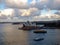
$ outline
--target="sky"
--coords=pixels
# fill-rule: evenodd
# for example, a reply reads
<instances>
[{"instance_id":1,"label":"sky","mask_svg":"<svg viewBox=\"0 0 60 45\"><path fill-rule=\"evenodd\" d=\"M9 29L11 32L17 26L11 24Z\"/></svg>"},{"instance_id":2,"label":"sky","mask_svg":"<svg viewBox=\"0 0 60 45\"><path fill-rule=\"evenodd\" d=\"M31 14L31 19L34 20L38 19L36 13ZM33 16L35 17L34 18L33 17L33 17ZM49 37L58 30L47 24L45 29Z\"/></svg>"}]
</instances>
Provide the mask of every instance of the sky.
<instances>
[{"instance_id":1,"label":"sky","mask_svg":"<svg viewBox=\"0 0 60 45\"><path fill-rule=\"evenodd\" d=\"M15 22L28 21L26 20L33 21L49 21L56 20L60 20L60 0L0 0L0 22Z\"/></svg>"}]
</instances>

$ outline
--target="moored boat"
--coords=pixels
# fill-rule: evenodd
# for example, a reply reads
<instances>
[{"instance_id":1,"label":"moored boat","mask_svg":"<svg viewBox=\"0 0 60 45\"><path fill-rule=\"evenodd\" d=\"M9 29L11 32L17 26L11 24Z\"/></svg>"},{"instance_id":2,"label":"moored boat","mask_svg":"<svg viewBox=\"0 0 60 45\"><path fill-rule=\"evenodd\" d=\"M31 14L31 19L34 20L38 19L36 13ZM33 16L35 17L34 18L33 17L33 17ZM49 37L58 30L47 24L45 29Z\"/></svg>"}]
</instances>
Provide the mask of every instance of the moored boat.
<instances>
[{"instance_id":1,"label":"moored boat","mask_svg":"<svg viewBox=\"0 0 60 45\"><path fill-rule=\"evenodd\" d=\"M47 33L47 31L43 30L34 30L34 33Z\"/></svg>"},{"instance_id":2,"label":"moored boat","mask_svg":"<svg viewBox=\"0 0 60 45\"><path fill-rule=\"evenodd\" d=\"M36 41L41 41L45 39L43 38L36 38L32 40Z\"/></svg>"}]
</instances>

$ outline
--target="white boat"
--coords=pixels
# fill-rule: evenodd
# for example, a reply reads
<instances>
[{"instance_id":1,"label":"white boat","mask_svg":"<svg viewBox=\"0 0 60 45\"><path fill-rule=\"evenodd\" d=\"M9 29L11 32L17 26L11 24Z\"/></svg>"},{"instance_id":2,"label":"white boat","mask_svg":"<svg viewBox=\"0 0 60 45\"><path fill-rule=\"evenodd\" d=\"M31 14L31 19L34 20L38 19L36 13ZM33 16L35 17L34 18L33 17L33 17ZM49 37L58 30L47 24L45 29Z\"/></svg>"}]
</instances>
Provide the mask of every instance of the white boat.
<instances>
[{"instance_id":1,"label":"white boat","mask_svg":"<svg viewBox=\"0 0 60 45\"><path fill-rule=\"evenodd\" d=\"M38 29L44 26L45 25L36 25L36 23L32 23L28 21L28 22L22 24L24 25L20 28L18 29L29 30L34 29Z\"/></svg>"},{"instance_id":2,"label":"white boat","mask_svg":"<svg viewBox=\"0 0 60 45\"><path fill-rule=\"evenodd\" d=\"M36 41L41 41L45 39L43 38L36 38L32 40Z\"/></svg>"}]
</instances>

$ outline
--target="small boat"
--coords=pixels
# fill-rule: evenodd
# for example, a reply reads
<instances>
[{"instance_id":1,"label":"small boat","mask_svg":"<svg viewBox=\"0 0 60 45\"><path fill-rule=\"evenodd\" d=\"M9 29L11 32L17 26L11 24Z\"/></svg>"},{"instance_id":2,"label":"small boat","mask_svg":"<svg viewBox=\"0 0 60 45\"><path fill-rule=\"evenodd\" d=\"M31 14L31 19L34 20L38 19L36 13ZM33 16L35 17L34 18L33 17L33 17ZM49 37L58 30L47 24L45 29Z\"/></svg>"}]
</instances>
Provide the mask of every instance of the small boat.
<instances>
[{"instance_id":1,"label":"small boat","mask_svg":"<svg viewBox=\"0 0 60 45\"><path fill-rule=\"evenodd\" d=\"M43 30L34 30L34 33L47 33L47 31Z\"/></svg>"},{"instance_id":2,"label":"small boat","mask_svg":"<svg viewBox=\"0 0 60 45\"><path fill-rule=\"evenodd\" d=\"M22 24L24 25L20 28L19 29L27 30L38 29L42 28L44 25L40 26L42 25L36 25L36 23L32 23L28 21L28 22Z\"/></svg>"},{"instance_id":3,"label":"small boat","mask_svg":"<svg viewBox=\"0 0 60 45\"><path fill-rule=\"evenodd\" d=\"M36 38L32 40L36 41L41 41L45 39L43 38Z\"/></svg>"}]
</instances>

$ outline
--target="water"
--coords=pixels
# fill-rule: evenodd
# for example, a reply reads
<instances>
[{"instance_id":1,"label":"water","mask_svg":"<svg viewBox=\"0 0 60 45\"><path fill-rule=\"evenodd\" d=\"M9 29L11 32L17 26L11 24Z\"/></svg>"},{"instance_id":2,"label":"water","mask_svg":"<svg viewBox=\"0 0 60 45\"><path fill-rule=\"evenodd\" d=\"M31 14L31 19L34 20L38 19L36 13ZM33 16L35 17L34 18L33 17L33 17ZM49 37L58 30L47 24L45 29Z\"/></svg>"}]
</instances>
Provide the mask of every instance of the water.
<instances>
[{"instance_id":1,"label":"water","mask_svg":"<svg viewBox=\"0 0 60 45\"><path fill-rule=\"evenodd\" d=\"M32 32L35 30L27 31L20 30L17 28L21 26L20 25L16 25L8 24L0 24L0 45L56 45L60 44L60 29L41 29L43 30L47 30L47 34L36 34ZM35 41L32 39L39 38L42 37L45 39L41 41Z\"/></svg>"}]
</instances>

